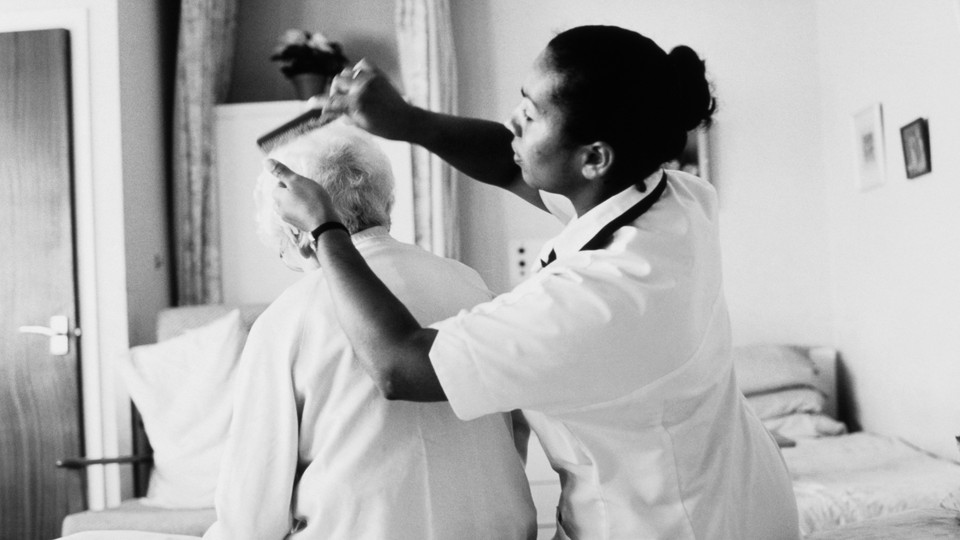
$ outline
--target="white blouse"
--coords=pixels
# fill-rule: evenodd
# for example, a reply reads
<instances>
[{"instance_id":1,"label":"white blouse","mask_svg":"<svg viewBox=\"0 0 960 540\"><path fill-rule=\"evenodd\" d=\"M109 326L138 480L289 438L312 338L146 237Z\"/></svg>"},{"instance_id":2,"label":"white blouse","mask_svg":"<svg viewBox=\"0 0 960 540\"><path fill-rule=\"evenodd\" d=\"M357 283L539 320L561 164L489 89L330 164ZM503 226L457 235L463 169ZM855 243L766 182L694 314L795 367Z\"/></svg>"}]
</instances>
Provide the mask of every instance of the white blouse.
<instances>
[{"instance_id":1,"label":"white blouse","mask_svg":"<svg viewBox=\"0 0 960 540\"><path fill-rule=\"evenodd\" d=\"M513 442L509 415L495 414L464 423L455 416L447 403L414 403L385 400L357 360L338 323L322 270L310 273L283 293L259 318L252 329L241 360L233 420L216 495L217 521L203 538L210 540L351 539L457 540L467 538L519 539L535 533L534 511L522 465ZM478 274L464 265L393 240L381 227L353 234L354 244L374 271L422 324L446 318L491 296Z\"/></svg>"},{"instance_id":2,"label":"white blouse","mask_svg":"<svg viewBox=\"0 0 960 540\"><path fill-rule=\"evenodd\" d=\"M694 176L667 170L667 189L649 211L616 232L606 249L578 251L605 225L648 195L662 175L660 171L646 180L647 190L627 189L569 223L544 251L556 250L557 260L510 292L433 326L440 331L429 355L454 412L463 419L522 408L563 486L558 508L558 536L580 539L797 539L797 511L789 475L775 442L746 404L737 386L730 357L730 328L722 287L717 226L717 200L713 188Z\"/></svg>"}]
</instances>

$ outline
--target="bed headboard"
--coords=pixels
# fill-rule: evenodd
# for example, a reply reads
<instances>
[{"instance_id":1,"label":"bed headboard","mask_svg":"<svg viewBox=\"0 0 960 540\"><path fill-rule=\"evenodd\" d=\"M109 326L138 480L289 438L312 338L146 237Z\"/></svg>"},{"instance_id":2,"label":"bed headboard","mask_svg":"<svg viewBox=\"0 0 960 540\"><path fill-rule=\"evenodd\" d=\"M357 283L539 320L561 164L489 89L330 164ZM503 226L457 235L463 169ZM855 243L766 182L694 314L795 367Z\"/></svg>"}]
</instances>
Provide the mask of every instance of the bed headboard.
<instances>
[{"instance_id":1,"label":"bed headboard","mask_svg":"<svg viewBox=\"0 0 960 540\"><path fill-rule=\"evenodd\" d=\"M833 418L838 419L839 408L838 403L837 368L840 353L835 349L830 347L812 347L806 352L816 366L817 372L815 383L818 389L822 391L826 397L824 412Z\"/></svg>"}]
</instances>

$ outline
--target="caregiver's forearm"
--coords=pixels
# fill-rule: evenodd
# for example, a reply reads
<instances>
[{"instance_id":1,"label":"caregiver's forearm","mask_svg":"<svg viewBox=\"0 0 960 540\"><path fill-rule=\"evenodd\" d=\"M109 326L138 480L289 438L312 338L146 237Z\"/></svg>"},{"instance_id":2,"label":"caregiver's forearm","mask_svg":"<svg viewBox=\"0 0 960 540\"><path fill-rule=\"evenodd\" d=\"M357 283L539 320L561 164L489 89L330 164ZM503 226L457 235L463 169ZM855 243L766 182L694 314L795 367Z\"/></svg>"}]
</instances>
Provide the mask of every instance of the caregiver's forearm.
<instances>
[{"instance_id":1,"label":"caregiver's forearm","mask_svg":"<svg viewBox=\"0 0 960 540\"><path fill-rule=\"evenodd\" d=\"M317 246L317 256L331 292L339 321L363 366L386 398L413 401L445 401L446 397L429 360L429 351L437 334L436 330L421 327L409 311L376 276L356 249L346 231L332 230L320 235Z\"/></svg>"},{"instance_id":2,"label":"caregiver's forearm","mask_svg":"<svg viewBox=\"0 0 960 540\"><path fill-rule=\"evenodd\" d=\"M519 166L513 160L514 153L511 144L513 136L503 124L487 120L454 116L415 108L410 113L411 119L408 134L409 142L422 146L471 178L509 191L540 208L544 208L538 191L524 183Z\"/></svg>"}]
</instances>

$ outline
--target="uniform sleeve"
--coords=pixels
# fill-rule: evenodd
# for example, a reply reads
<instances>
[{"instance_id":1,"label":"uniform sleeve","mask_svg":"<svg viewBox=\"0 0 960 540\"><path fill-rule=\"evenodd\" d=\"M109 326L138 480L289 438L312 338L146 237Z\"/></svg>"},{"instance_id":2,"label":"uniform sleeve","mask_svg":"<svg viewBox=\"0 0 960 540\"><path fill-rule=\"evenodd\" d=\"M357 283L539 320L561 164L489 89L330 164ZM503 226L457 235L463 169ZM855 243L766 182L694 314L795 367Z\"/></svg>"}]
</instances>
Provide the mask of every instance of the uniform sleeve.
<instances>
[{"instance_id":1,"label":"uniform sleeve","mask_svg":"<svg viewBox=\"0 0 960 540\"><path fill-rule=\"evenodd\" d=\"M439 331L429 356L450 404L460 418L467 420L491 413L523 409L558 413L603 403L634 392L670 371L693 351L674 348L675 338L661 321L665 318L687 316L678 310L674 283L669 277L648 272L642 280L626 276L622 268L607 267L600 261L589 262L586 255L578 255L580 268L551 266L510 292L451 319L432 325Z\"/></svg>"},{"instance_id":2,"label":"uniform sleeve","mask_svg":"<svg viewBox=\"0 0 960 540\"><path fill-rule=\"evenodd\" d=\"M300 325L269 317L283 310L264 313L251 333L244 350L234 392L234 412L222 462L215 501L217 520L204 535L204 540L279 540L286 537L292 527L291 502L298 459L298 417L296 397L292 383L291 366L299 343Z\"/></svg>"}]
</instances>

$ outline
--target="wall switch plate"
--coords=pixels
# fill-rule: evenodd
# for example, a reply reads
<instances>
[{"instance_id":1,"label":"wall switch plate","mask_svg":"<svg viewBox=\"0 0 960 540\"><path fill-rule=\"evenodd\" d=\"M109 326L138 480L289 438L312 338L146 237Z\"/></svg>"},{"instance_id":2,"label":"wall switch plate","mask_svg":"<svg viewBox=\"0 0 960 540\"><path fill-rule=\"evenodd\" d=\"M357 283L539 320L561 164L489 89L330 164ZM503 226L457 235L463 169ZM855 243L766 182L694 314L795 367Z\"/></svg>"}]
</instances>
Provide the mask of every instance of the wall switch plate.
<instances>
[{"instance_id":1,"label":"wall switch plate","mask_svg":"<svg viewBox=\"0 0 960 540\"><path fill-rule=\"evenodd\" d=\"M544 239L519 239L508 242L508 270L509 286L513 288L539 270L541 266L538 256L540 251L546 240Z\"/></svg>"}]
</instances>

